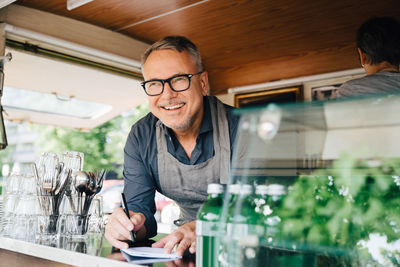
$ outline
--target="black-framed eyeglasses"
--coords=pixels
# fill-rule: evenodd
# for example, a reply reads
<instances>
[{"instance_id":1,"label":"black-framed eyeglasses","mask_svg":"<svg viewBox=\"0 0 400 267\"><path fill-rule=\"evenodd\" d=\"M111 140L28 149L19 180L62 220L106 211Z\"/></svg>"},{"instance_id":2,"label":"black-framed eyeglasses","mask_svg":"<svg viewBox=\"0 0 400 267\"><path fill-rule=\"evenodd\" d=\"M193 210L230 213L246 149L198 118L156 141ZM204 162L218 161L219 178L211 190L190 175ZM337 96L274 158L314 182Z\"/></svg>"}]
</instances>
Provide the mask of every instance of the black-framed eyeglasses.
<instances>
[{"instance_id":1,"label":"black-framed eyeglasses","mask_svg":"<svg viewBox=\"0 0 400 267\"><path fill-rule=\"evenodd\" d=\"M164 90L164 83L168 83L171 89L176 92L181 92L189 89L190 87L191 79L193 76L201 74L203 71L200 72L195 74L181 74L175 75L167 79L154 79L142 82L141 84L145 91L147 95L152 96L156 96L162 94Z\"/></svg>"}]
</instances>

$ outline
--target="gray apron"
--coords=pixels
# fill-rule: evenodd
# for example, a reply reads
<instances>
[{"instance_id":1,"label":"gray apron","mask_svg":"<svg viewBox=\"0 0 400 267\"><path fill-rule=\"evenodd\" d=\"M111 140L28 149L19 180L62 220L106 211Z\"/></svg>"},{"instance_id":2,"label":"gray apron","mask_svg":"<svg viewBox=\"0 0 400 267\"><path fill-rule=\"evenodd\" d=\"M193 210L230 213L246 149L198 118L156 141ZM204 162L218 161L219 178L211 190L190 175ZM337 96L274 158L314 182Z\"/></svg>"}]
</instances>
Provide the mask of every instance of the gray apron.
<instances>
[{"instance_id":1,"label":"gray apron","mask_svg":"<svg viewBox=\"0 0 400 267\"><path fill-rule=\"evenodd\" d=\"M170 154L167 150L167 145L165 131L160 120L156 124L156 134L158 154L158 169L159 177L162 193L166 196L176 201L181 211L180 219L174 222L178 226L196 219L197 213L200 207L207 198L207 184L214 183L227 184L230 173L230 144L228 123L223 105L215 96L209 98L213 129L214 156L206 161L196 165L187 165L182 163Z\"/></svg>"}]
</instances>

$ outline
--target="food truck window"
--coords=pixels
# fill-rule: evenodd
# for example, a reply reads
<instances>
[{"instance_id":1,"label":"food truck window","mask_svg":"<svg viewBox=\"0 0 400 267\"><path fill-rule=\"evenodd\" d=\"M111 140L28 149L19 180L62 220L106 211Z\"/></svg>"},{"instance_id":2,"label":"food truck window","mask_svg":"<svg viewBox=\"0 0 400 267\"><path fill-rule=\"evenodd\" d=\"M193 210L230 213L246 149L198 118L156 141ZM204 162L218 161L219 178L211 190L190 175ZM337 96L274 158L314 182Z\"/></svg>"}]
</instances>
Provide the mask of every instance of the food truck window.
<instances>
[{"instance_id":1,"label":"food truck window","mask_svg":"<svg viewBox=\"0 0 400 267\"><path fill-rule=\"evenodd\" d=\"M67 60L67 58L53 57L49 55L37 54L31 49L25 50L19 48L7 46L6 53L10 52L14 58L8 63L4 70L5 74L3 100L5 112L5 119L13 121L27 121L49 125L87 130L91 129L134 107L146 102L146 96L140 85L140 78L89 64L82 59L79 63L75 61Z\"/></svg>"},{"instance_id":2,"label":"food truck window","mask_svg":"<svg viewBox=\"0 0 400 267\"><path fill-rule=\"evenodd\" d=\"M128 132L135 119L148 113L147 98L140 85L141 76L131 70L118 68L111 64L107 65L107 61L96 62L92 59L82 58L67 53L6 39L5 53L12 53L12 59L4 66L4 83L3 94L1 103L4 109L4 117L9 146L4 150L0 151L0 191L1 189L1 176L5 177L12 172L30 172L30 163L37 161L41 152L48 151L59 153L66 150L80 151L85 153L85 163L88 170L104 168L120 171L123 160L123 146ZM55 132L54 137L43 142L49 132ZM0 145L6 132L0 130ZM54 142L66 143L56 149ZM104 165L93 167L96 160ZM118 127L113 128L115 119L119 122ZM101 137L103 141L92 141L97 137ZM114 168L103 167L108 164ZM118 179L123 176L118 172ZM95 147L103 146L102 150ZM68 145L75 143L73 147ZM110 154L116 155L111 158Z\"/></svg>"}]
</instances>

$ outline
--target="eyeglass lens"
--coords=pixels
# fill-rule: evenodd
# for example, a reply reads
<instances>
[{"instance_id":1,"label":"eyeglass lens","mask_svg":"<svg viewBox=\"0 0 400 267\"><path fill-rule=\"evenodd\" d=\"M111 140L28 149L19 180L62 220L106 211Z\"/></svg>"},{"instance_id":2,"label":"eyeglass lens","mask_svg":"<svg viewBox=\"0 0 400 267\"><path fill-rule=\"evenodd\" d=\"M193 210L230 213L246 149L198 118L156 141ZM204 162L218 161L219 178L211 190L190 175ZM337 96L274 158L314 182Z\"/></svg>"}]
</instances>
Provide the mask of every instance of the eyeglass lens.
<instances>
[{"instance_id":1,"label":"eyeglass lens","mask_svg":"<svg viewBox=\"0 0 400 267\"><path fill-rule=\"evenodd\" d=\"M176 91L183 91L189 88L190 82L190 78L187 76L178 76L168 81L171 88ZM156 95L161 94L163 90L163 86L164 86L162 81L151 81L145 84L145 86L146 92L150 95Z\"/></svg>"}]
</instances>

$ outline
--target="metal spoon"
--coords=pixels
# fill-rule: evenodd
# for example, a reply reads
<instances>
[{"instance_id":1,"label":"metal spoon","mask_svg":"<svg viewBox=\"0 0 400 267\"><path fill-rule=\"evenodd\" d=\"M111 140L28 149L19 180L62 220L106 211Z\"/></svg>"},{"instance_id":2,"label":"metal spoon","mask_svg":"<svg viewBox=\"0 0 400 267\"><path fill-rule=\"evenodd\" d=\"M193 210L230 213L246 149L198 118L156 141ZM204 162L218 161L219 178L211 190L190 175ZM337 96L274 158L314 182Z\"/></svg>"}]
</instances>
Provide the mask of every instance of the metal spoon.
<instances>
[{"instance_id":1,"label":"metal spoon","mask_svg":"<svg viewBox=\"0 0 400 267\"><path fill-rule=\"evenodd\" d=\"M92 199L95 193L96 193L97 187L95 174L92 172L88 172L87 174L89 178L89 182L87 188L85 192L85 202L83 206L83 211L85 216L88 213Z\"/></svg>"},{"instance_id":2,"label":"metal spoon","mask_svg":"<svg viewBox=\"0 0 400 267\"><path fill-rule=\"evenodd\" d=\"M74 181L73 181L75 189L76 189L79 195L78 202L78 207L80 214L78 215L82 215L82 208L81 199L84 192L88 189L88 184L89 186L90 179L86 172L82 171L76 171L73 173L74 179Z\"/></svg>"}]
</instances>

